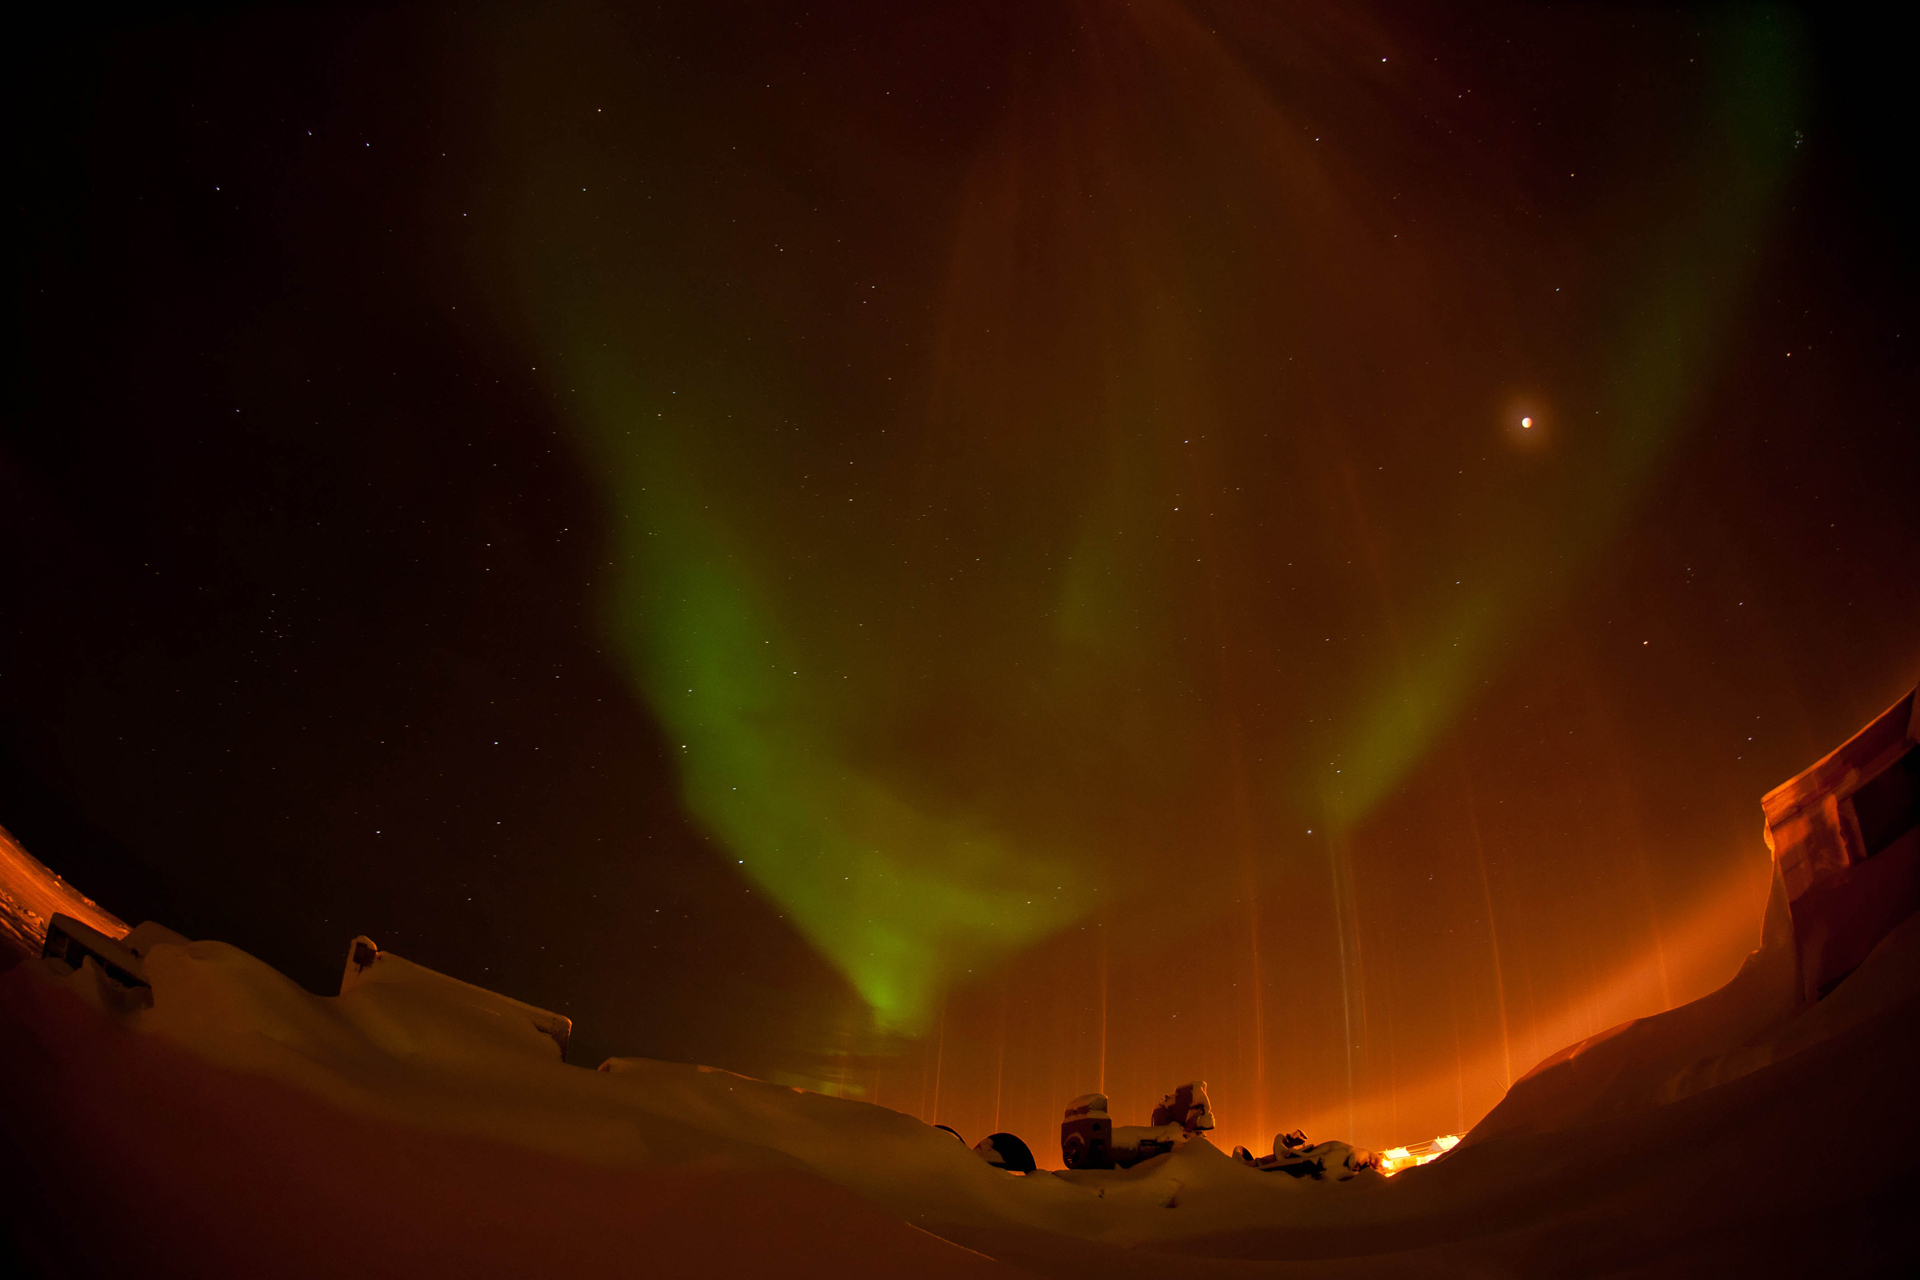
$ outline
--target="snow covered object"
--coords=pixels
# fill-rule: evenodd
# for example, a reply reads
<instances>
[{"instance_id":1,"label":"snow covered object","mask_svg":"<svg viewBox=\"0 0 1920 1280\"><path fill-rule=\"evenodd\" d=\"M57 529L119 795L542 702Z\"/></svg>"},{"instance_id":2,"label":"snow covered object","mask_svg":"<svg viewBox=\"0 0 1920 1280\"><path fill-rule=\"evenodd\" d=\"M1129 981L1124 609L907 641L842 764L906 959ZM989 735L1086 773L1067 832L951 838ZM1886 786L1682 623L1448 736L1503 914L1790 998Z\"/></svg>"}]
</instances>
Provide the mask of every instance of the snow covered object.
<instances>
[{"instance_id":1,"label":"snow covered object","mask_svg":"<svg viewBox=\"0 0 1920 1280\"><path fill-rule=\"evenodd\" d=\"M394 1280L455 1273L467 1280L602 1274L883 1277L1294 1274L1649 1275L1890 1275L1912 1269L1911 1195L1920 1136L1912 1082L1920 1072L1920 915L1905 921L1824 1000L1797 1002L1785 891L1777 889L1762 952L1724 992L1604 1037L1529 1078L1502 1117L1433 1163L1390 1179L1363 1168L1350 1146L1281 1135L1268 1177L1251 1155L1227 1156L1197 1130L1169 1154L1131 1166L1014 1176L910 1114L689 1064L612 1058L597 1072L564 1063L522 1007L364 947L343 996L316 996L237 948L140 926L119 940L144 968L151 989L122 986L96 962L20 957L0 971L0 1126L23 1153L0 1220L68 1275ZM1869 1135L1844 1178L1829 1161L1776 1159L1781 1135ZM1080 1116L1110 1121L1104 1096Z\"/></svg>"},{"instance_id":2,"label":"snow covered object","mask_svg":"<svg viewBox=\"0 0 1920 1280\"><path fill-rule=\"evenodd\" d=\"M1097 1093L1081 1095L1067 1105L1062 1125L1062 1157L1069 1169L1128 1168L1150 1158L1171 1152L1199 1132L1213 1129L1214 1120L1204 1081L1193 1081L1168 1094L1153 1111L1149 1126L1112 1126L1106 1095Z\"/></svg>"},{"instance_id":3,"label":"snow covered object","mask_svg":"<svg viewBox=\"0 0 1920 1280\"><path fill-rule=\"evenodd\" d=\"M1113 1129L1110 1153L1113 1166L1123 1169L1175 1150L1193 1136L1195 1131L1185 1129L1181 1125L1169 1123L1155 1126L1118 1126Z\"/></svg>"},{"instance_id":4,"label":"snow covered object","mask_svg":"<svg viewBox=\"0 0 1920 1280\"><path fill-rule=\"evenodd\" d=\"M1183 1085L1165 1097L1152 1113L1150 1124L1154 1126L1176 1124L1188 1131L1207 1131L1216 1127L1204 1081L1195 1081Z\"/></svg>"},{"instance_id":5,"label":"snow covered object","mask_svg":"<svg viewBox=\"0 0 1920 1280\"><path fill-rule=\"evenodd\" d=\"M119 939L113 938L88 925L62 913L55 913L48 924L41 951L42 957L61 960L77 972L90 960L123 987L148 989L149 985L141 959Z\"/></svg>"},{"instance_id":6,"label":"snow covered object","mask_svg":"<svg viewBox=\"0 0 1920 1280\"><path fill-rule=\"evenodd\" d=\"M1920 698L1909 693L1825 758L1762 797L1766 835L1784 883L1803 999L1819 1000L1858 966L1896 925L1920 908Z\"/></svg>"},{"instance_id":7,"label":"snow covered object","mask_svg":"<svg viewBox=\"0 0 1920 1280\"><path fill-rule=\"evenodd\" d=\"M573 1025L569 1017L536 1007L421 966L389 952L381 951L369 937L359 936L350 943L340 991L343 996L358 988L377 985L411 989L435 1000L461 1006L498 1018L502 1024L525 1023L554 1042L563 1061Z\"/></svg>"},{"instance_id":8,"label":"snow covered object","mask_svg":"<svg viewBox=\"0 0 1920 1280\"><path fill-rule=\"evenodd\" d=\"M95 989L102 1000L121 1010L152 1005L152 992L144 961L155 945L187 945L187 940L180 934L150 920L115 938L80 920L56 911L46 923L40 958L61 963L69 971L82 974L91 965L98 979Z\"/></svg>"},{"instance_id":9,"label":"snow covered object","mask_svg":"<svg viewBox=\"0 0 1920 1280\"><path fill-rule=\"evenodd\" d=\"M1233 1154L1237 1158L1263 1171L1280 1172L1296 1178L1318 1181L1347 1181L1367 1171L1381 1171L1383 1162L1380 1155L1338 1140L1310 1143L1300 1129L1276 1135L1272 1154L1255 1158L1246 1147L1236 1147Z\"/></svg>"},{"instance_id":10,"label":"snow covered object","mask_svg":"<svg viewBox=\"0 0 1920 1280\"><path fill-rule=\"evenodd\" d=\"M1014 1134L1002 1132L991 1134L972 1148L993 1167L1016 1173L1034 1173L1038 1167L1030 1149L1024 1141Z\"/></svg>"},{"instance_id":11,"label":"snow covered object","mask_svg":"<svg viewBox=\"0 0 1920 1280\"><path fill-rule=\"evenodd\" d=\"M1112 1167L1111 1151L1112 1127L1106 1094L1091 1093L1076 1097L1066 1106L1061 1133L1063 1160L1068 1169L1096 1169Z\"/></svg>"}]
</instances>

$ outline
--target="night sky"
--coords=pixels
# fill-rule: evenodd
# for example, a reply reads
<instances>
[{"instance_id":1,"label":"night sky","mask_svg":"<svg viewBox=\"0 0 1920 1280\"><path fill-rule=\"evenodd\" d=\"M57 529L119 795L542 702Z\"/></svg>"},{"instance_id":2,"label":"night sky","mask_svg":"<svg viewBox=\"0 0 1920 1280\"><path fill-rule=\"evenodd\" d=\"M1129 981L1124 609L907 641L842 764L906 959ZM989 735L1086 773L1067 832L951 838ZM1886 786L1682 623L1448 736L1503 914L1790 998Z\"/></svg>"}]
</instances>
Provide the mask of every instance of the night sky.
<instances>
[{"instance_id":1,"label":"night sky","mask_svg":"<svg viewBox=\"0 0 1920 1280\"><path fill-rule=\"evenodd\" d=\"M1049 1145L1065 1100L1103 1086L1126 1123L1180 1080L1208 1078L1225 1137L1264 1149L1278 1127L1381 1145L1461 1130L1536 1060L1574 1039L1716 987L1755 943L1770 876L1757 802L1920 680L1920 519L1908 71L1887 34L1808 8L1202 2L561 4L218 7L161 17L41 16L12 43L14 360L0 475L0 825L114 913L232 942L328 994L352 935L576 1019L575 1062L618 1053L701 1061Z\"/></svg>"}]
</instances>

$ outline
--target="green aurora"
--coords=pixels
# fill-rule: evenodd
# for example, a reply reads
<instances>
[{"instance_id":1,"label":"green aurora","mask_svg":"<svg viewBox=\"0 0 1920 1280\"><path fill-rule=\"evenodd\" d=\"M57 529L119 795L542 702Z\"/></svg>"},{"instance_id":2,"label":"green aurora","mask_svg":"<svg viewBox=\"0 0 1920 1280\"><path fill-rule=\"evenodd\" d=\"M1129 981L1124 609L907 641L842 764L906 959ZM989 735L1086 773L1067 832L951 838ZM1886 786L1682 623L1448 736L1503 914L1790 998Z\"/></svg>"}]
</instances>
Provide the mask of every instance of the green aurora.
<instances>
[{"instance_id":1,"label":"green aurora","mask_svg":"<svg viewBox=\"0 0 1920 1280\"><path fill-rule=\"evenodd\" d=\"M1694 180L1615 246L1580 323L1593 348L1556 398L1603 423L1574 460L1519 497L1497 479L1449 493L1374 491L1352 463L1431 448L1406 436L1358 437L1329 404L1369 394L1353 345L1382 347L1367 363L1441 360L1450 319L1369 320L1371 257L1399 252L1355 213L1370 195L1297 138L1302 111L1256 63L1168 5L1111 20L1092 61L1013 74L1015 103L952 156L919 197L886 197L890 156L830 157L769 195L667 141L629 153L581 134L513 175L517 293L610 511L608 632L679 760L685 803L736 866L840 970L886 1032L922 1032L948 989L1098 910L1151 912L1154 881L1239 838L1256 876L1288 875L1307 828L1359 825L1420 759L1571 575L1605 546L1668 448L1707 370L1788 172L1797 104L1788 31L1768 14L1725 19L1710 42L1718 78L1701 91ZM898 295L902 355L860 364L820 328L857 322L809 300L838 272L865 289L858 255L821 229L784 232L838 184L918 223L863 271ZM675 85L624 77L618 46L584 54L564 36L525 60L581 58L576 89L553 112L641 109ZM1391 503L1479 509L1465 557L1369 540L1370 514ZM1111 83L1115 73L1173 78L1197 56L1212 88L1157 135ZM668 224L648 191L679 179L710 184L750 231ZM1354 360L1314 382L1245 373L1235 357L1262 344ZM1314 254L1352 265L1358 319L1316 310ZM1500 375L1491 355L1438 392L1439 414L1457 417ZM740 266L738 289L683 265L693 238ZM1336 601L1311 612L1287 603L1285 572ZM587 164L616 175L554 212ZM1254 215L1300 228L1301 242L1273 248ZM806 244L822 263L812 274L767 259ZM1133 197L1093 207L1079 192L1118 186ZM1425 386L1380 409L1412 418ZM503 94L535 92L508 73Z\"/></svg>"}]
</instances>

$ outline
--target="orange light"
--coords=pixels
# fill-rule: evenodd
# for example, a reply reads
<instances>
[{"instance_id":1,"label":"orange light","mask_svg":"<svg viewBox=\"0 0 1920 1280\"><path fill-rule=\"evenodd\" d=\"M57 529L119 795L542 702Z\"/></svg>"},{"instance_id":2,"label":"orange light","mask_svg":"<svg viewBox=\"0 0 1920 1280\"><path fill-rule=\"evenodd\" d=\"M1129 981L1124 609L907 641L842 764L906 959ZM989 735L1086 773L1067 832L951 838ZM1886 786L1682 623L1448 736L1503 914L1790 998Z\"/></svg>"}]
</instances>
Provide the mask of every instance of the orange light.
<instances>
[{"instance_id":1,"label":"orange light","mask_svg":"<svg viewBox=\"0 0 1920 1280\"><path fill-rule=\"evenodd\" d=\"M1431 1162L1451 1149L1461 1141L1461 1136L1448 1134L1426 1141L1388 1149L1379 1153L1381 1172L1390 1176L1406 1169Z\"/></svg>"},{"instance_id":2,"label":"orange light","mask_svg":"<svg viewBox=\"0 0 1920 1280\"><path fill-rule=\"evenodd\" d=\"M0 827L0 945L7 941L37 956L52 916L57 912L72 917L115 939L128 933L128 926L84 896L29 854Z\"/></svg>"}]
</instances>

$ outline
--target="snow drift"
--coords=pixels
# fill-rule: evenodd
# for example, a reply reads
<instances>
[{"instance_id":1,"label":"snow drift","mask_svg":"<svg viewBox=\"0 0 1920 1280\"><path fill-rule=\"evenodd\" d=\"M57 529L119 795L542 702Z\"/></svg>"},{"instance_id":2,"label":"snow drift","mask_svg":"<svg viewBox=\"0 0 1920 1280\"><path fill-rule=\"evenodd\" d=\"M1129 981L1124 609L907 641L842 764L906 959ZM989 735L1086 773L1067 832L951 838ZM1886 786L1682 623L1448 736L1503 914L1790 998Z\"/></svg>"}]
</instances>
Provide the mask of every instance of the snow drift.
<instances>
[{"instance_id":1,"label":"snow drift","mask_svg":"<svg viewBox=\"0 0 1920 1280\"><path fill-rule=\"evenodd\" d=\"M234 1276L861 1275L1229 1276L1514 1275L1887 1273L1919 1242L1909 1209L1920 1145L1920 915L1887 903L1888 876L1848 870L1920 839L1891 829L1877 810L1879 848L1801 876L1797 898L1779 870L1760 946L1728 986L1696 1002L1594 1037L1545 1060L1446 1156L1388 1179L1369 1169L1343 1182L1281 1177L1219 1151L1198 1128L1172 1151L1124 1168L1009 1173L939 1130L898 1112L688 1065L620 1057L593 1069L564 1062L567 1020L354 942L338 996L315 996L239 949L145 925L124 937L118 965L66 948L64 961L19 955L0 974L0 1116L10 1148L5 1201L21 1265L52 1275ZM1871 760L1843 746L1769 820L1772 835L1812 805L1858 836L1852 798L1915 760L1912 696L1866 730ZM1050 1135L1028 1135L1043 1165L1058 1157ZM1869 912L1846 897L1852 883L1878 895ZM1818 981L1809 982L1807 938L1820 939ZM1775 840L1778 868L1795 847Z\"/></svg>"}]
</instances>

